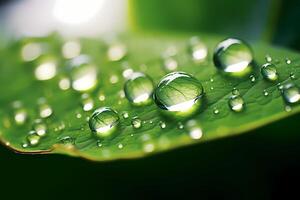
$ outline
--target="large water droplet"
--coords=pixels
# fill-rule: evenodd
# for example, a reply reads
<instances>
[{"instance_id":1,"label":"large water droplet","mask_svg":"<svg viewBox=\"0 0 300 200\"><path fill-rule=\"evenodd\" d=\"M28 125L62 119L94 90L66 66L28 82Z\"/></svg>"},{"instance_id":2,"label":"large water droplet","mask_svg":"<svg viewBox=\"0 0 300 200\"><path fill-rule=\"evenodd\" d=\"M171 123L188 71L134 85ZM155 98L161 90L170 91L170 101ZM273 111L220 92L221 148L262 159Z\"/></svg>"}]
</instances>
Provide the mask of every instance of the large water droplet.
<instances>
[{"instance_id":1,"label":"large water droplet","mask_svg":"<svg viewBox=\"0 0 300 200\"><path fill-rule=\"evenodd\" d=\"M277 71L275 65L270 63L268 63L264 64L261 68L261 73L263 77L267 80L271 81L275 81L279 78L278 77Z\"/></svg>"},{"instance_id":2,"label":"large water droplet","mask_svg":"<svg viewBox=\"0 0 300 200\"><path fill-rule=\"evenodd\" d=\"M202 100L204 93L202 85L197 79L190 75L186 73L182 72L174 72L164 76L160 82L155 90L154 95L154 99L157 106L163 110L167 114L174 116L184 117L189 116L195 113L199 109L202 104Z\"/></svg>"},{"instance_id":3,"label":"large water droplet","mask_svg":"<svg viewBox=\"0 0 300 200\"><path fill-rule=\"evenodd\" d=\"M291 104L299 102L300 98L300 91L298 87L291 83L284 85L282 90L282 94L284 99L287 103L291 103Z\"/></svg>"},{"instance_id":4,"label":"large water droplet","mask_svg":"<svg viewBox=\"0 0 300 200\"><path fill-rule=\"evenodd\" d=\"M208 50L205 44L197 37L192 37L189 41L188 49L191 54L193 59L195 62L199 62L203 61L207 57L208 51Z\"/></svg>"},{"instance_id":5,"label":"large water droplet","mask_svg":"<svg viewBox=\"0 0 300 200\"><path fill-rule=\"evenodd\" d=\"M120 120L118 115L117 112L112 109L107 107L96 109L90 118L89 121L89 126L91 130L96 136L101 137L106 137L110 136L114 133L115 133L119 124Z\"/></svg>"},{"instance_id":6,"label":"large water droplet","mask_svg":"<svg viewBox=\"0 0 300 200\"><path fill-rule=\"evenodd\" d=\"M242 97L238 95L232 95L229 99L228 103L231 110L235 112L241 112L243 110L244 106L244 101Z\"/></svg>"},{"instance_id":7,"label":"large water droplet","mask_svg":"<svg viewBox=\"0 0 300 200\"><path fill-rule=\"evenodd\" d=\"M130 102L134 105L145 105L150 103L151 101L151 97L154 88L152 80L149 77L142 73L133 73L129 80L127 80L124 87L125 95Z\"/></svg>"},{"instance_id":8,"label":"large water droplet","mask_svg":"<svg viewBox=\"0 0 300 200\"><path fill-rule=\"evenodd\" d=\"M242 76L246 74L250 71L251 67L251 65L250 65L253 60L253 54L251 48L245 43L240 40L231 38L229 38L219 43L214 53L213 60L216 67L220 70L228 74L236 76Z\"/></svg>"},{"instance_id":9,"label":"large water droplet","mask_svg":"<svg viewBox=\"0 0 300 200\"><path fill-rule=\"evenodd\" d=\"M81 55L71 60L69 67L71 71L72 88L77 91L87 91L92 89L96 86L97 82L97 78L98 72L97 67L93 64L91 62L89 57L85 55Z\"/></svg>"}]
</instances>

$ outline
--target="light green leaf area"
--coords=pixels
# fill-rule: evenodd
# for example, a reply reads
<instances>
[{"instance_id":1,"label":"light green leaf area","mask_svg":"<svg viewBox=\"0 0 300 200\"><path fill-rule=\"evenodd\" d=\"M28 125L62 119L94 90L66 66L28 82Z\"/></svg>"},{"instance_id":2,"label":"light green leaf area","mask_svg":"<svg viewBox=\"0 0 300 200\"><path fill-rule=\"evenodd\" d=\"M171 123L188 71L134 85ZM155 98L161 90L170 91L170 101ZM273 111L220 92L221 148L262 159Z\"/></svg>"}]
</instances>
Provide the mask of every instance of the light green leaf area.
<instances>
[{"instance_id":1,"label":"light green leaf area","mask_svg":"<svg viewBox=\"0 0 300 200\"><path fill-rule=\"evenodd\" d=\"M81 39L82 53L90 55L95 61L100 72L97 87L89 93L95 104L92 111L83 111L81 93L71 89L63 90L59 88L59 81L62 77L66 60L62 59L61 52L62 39L56 36L36 40L48 43L48 51L59 60L58 74L52 79L45 81L35 80L34 71L37 62L23 62L20 56L20 50L23 42L14 43L1 50L0 79L0 141L9 148L21 153L57 153L80 157L91 160L99 161L142 157L176 148L234 135L239 134L289 116L300 111L300 106L292 105L286 109L286 104L277 86L278 82L282 85L290 82L300 86L300 54L291 51L262 44L251 44L255 55L256 65L253 72L243 78L234 78L225 76L216 69L212 61L212 56L215 46L225 37L204 35L198 35L208 47L209 54L206 60L200 63L195 63L187 49L187 42L191 35L154 34L130 34L118 36L118 40L124 43L128 49L128 54L120 61L111 62L107 57L107 40L93 39ZM191 117L202 131L202 138L198 135L197 139L191 137L191 129L186 126L186 121L191 119L171 119L163 116L158 107L153 103L147 106L132 106L122 94L125 79L122 74L126 67L142 72L150 76L156 84L167 73L162 64L161 53L171 46L176 47L177 51L175 58L178 63L177 71L183 71L191 74L201 81L205 91L205 104L199 113ZM94 136L89 128L87 120L95 109L104 106L111 107L119 113L121 124L115 136L107 139L100 139ZM27 138L36 119L40 118L38 101L42 96L52 108L53 113L50 117L41 120L47 127L45 136L41 138L37 145L23 146L28 143ZM265 56L269 54L279 73L279 78L275 83L264 80L260 73L260 66L266 62ZM228 105L228 100L234 87L238 89L245 102L245 109L238 113L231 111ZM15 110L11 104L16 101L20 101L28 115L24 124L18 125L15 120ZM143 121L141 128L132 128L131 119L137 116ZM126 119L121 116L125 111L130 116ZM255 77L255 81L251 82L249 77L252 73ZM166 127L161 129L160 123L165 121ZM291 63L287 64L285 59L290 59ZM264 96L264 90L268 92L268 96ZM183 123L183 127L178 126Z\"/></svg>"}]
</instances>

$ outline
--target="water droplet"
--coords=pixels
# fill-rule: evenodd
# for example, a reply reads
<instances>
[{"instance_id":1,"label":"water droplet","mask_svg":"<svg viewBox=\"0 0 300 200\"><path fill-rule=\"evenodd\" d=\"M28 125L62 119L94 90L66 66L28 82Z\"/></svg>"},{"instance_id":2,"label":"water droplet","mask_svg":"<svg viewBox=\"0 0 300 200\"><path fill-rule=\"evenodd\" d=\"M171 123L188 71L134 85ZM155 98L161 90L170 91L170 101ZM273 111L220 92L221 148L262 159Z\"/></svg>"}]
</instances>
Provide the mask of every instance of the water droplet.
<instances>
[{"instance_id":1,"label":"water droplet","mask_svg":"<svg viewBox=\"0 0 300 200\"><path fill-rule=\"evenodd\" d=\"M130 76L135 72L130 68L129 69L125 69L122 73L123 77L127 79L131 77Z\"/></svg>"},{"instance_id":2,"label":"water droplet","mask_svg":"<svg viewBox=\"0 0 300 200\"><path fill-rule=\"evenodd\" d=\"M116 84L119 80L118 76L116 75L112 75L110 78L110 83L112 84Z\"/></svg>"},{"instance_id":3,"label":"water droplet","mask_svg":"<svg viewBox=\"0 0 300 200\"><path fill-rule=\"evenodd\" d=\"M291 64L291 60L288 58L286 58L286 64Z\"/></svg>"},{"instance_id":4,"label":"water droplet","mask_svg":"<svg viewBox=\"0 0 300 200\"><path fill-rule=\"evenodd\" d=\"M118 115L117 112L112 109L107 107L96 109L90 118L89 121L89 126L91 130L96 136L101 137L105 137L112 136L113 133L115 133L118 127L120 120Z\"/></svg>"},{"instance_id":5,"label":"water droplet","mask_svg":"<svg viewBox=\"0 0 300 200\"><path fill-rule=\"evenodd\" d=\"M143 146L143 148L144 152L149 153L153 152L155 149L155 147L153 143L145 143Z\"/></svg>"},{"instance_id":6,"label":"water droplet","mask_svg":"<svg viewBox=\"0 0 300 200\"><path fill-rule=\"evenodd\" d=\"M162 128L160 129L165 129L166 127L166 123L162 121L160 121L159 126Z\"/></svg>"},{"instance_id":7,"label":"water droplet","mask_svg":"<svg viewBox=\"0 0 300 200\"><path fill-rule=\"evenodd\" d=\"M292 72L290 73L290 77L292 80L296 79L296 77L294 73Z\"/></svg>"},{"instance_id":8,"label":"water droplet","mask_svg":"<svg viewBox=\"0 0 300 200\"><path fill-rule=\"evenodd\" d=\"M42 53L42 45L39 43L31 42L33 43L28 43L23 46L21 50L21 54L22 58L24 61L29 62L34 60L38 58Z\"/></svg>"},{"instance_id":9,"label":"water droplet","mask_svg":"<svg viewBox=\"0 0 300 200\"><path fill-rule=\"evenodd\" d=\"M192 139L200 139L202 137L203 133L202 129L199 125L196 120L190 120L188 121L187 121L186 125L189 135Z\"/></svg>"},{"instance_id":10,"label":"water droplet","mask_svg":"<svg viewBox=\"0 0 300 200\"><path fill-rule=\"evenodd\" d=\"M246 74L250 71L251 67L251 65L250 65L253 60L253 56L251 48L245 43L237 39L229 38L219 43L214 53L213 60L216 67L220 70L228 74L236 76L242 76Z\"/></svg>"},{"instance_id":11,"label":"water droplet","mask_svg":"<svg viewBox=\"0 0 300 200\"><path fill-rule=\"evenodd\" d=\"M80 113L77 113L76 116L76 118L80 119L82 116Z\"/></svg>"},{"instance_id":12,"label":"water droplet","mask_svg":"<svg viewBox=\"0 0 300 200\"><path fill-rule=\"evenodd\" d=\"M74 90L82 92L83 91L87 91L93 89L96 85L98 80L97 79L98 72L97 67L93 64L91 62L89 57L85 55L81 55L77 57L72 59L69 64L70 74L71 75L72 87Z\"/></svg>"},{"instance_id":13,"label":"water droplet","mask_svg":"<svg viewBox=\"0 0 300 200\"><path fill-rule=\"evenodd\" d=\"M154 100L158 107L162 109L165 113L173 116L184 117L190 116L200 109L199 108L202 104L202 98L204 94L203 88L201 83L197 79L190 75L183 72L174 72L164 76L160 82L155 90L154 95Z\"/></svg>"},{"instance_id":14,"label":"water droplet","mask_svg":"<svg viewBox=\"0 0 300 200\"><path fill-rule=\"evenodd\" d=\"M46 124L43 123L41 119L36 119L38 120L35 120L33 127L34 130L37 135L41 137L45 136L47 131L47 127Z\"/></svg>"},{"instance_id":15,"label":"water droplet","mask_svg":"<svg viewBox=\"0 0 300 200\"><path fill-rule=\"evenodd\" d=\"M282 90L283 89L283 85L280 83L278 83L277 86L278 90Z\"/></svg>"},{"instance_id":16,"label":"water droplet","mask_svg":"<svg viewBox=\"0 0 300 200\"><path fill-rule=\"evenodd\" d=\"M178 65L178 64L177 60L173 57L169 56L171 57L165 57L163 60L163 65L165 70L168 71L175 71L177 69Z\"/></svg>"},{"instance_id":17,"label":"water droplet","mask_svg":"<svg viewBox=\"0 0 300 200\"><path fill-rule=\"evenodd\" d=\"M127 119L129 116L128 112L123 112L122 115L124 119Z\"/></svg>"},{"instance_id":18,"label":"water droplet","mask_svg":"<svg viewBox=\"0 0 300 200\"><path fill-rule=\"evenodd\" d=\"M291 104L299 102L300 98L300 91L298 87L291 83L284 85L283 90L282 88L282 93L283 97L286 102Z\"/></svg>"},{"instance_id":19,"label":"water droplet","mask_svg":"<svg viewBox=\"0 0 300 200\"><path fill-rule=\"evenodd\" d=\"M256 81L256 77L254 75L250 75L249 78L252 84L253 83Z\"/></svg>"},{"instance_id":20,"label":"water droplet","mask_svg":"<svg viewBox=\"0 0 300 200\"><path fill-rule=\"evenodd\" d=\"M129 101L130 102L134 105L138 106L141 105L146 105L150 103L151 101L151 97L154 88L152 80L149 77L142 73L137 73L136 71L131 77L131 78L126 81L124 88L125 95Z\"/></svg>"},{"instance_id":21,"label":"water droplet","mask_svg":"<svg viewBox=\"0 0 300 200\"><path fill-rule=\"evenodd\" d=\"M268 96L269 94L267 90L263 90L263 94L264 96Z\"/></svg>"},{"instance_id":22,"label":"water droplet","mask_svg":"<svg viewBox=\"0 0 300 200\"><path fill-rule=\"evenodd\" d=\"M208 52L207 46L197 37L193 37L189 40L188 49L191 54L194 61L199 62L203 61L207 56Z\"/></svg>"},{"instance_id":23,"label":"water droplet","mask_svg":"<svg viewBox=\"0 0 300 200\"><path fill-rule=\"evenodd\" d=\"M285 106L285 111L288 112L292 111L292 107L288 105Z\"/></svg>"},{"instance_id":24,"label":"water droplet","mask_svg":"<svg viewBox=\"0 0 300 200\"><path fill-rule=\"evenodd\" d=\"M100 102L101 101L104 101L105 99L105 95L103 94L99 94L98 98Z\"/></svg>"},{"instance_id":25,"label":"water droplet","mask_svg":"<svg viewBox=\"0 0 300 200\"><path fill-rule=\"evenodd\" d=\"M244 106L244 101L242 97L238 95L234 95L230 97L228 103L231 110L235 112L241 112L243 110Z\"/></svg>"},{"instance_id":26,"label":"water droplet","mask_svg":"<svg viewBox=\"0 0 300 200\"><path fill-rule=\"evenodd\" d=\"M214 82L214 80L211 76L210 81L210 82Z\"/></svg>"},{"instance_id":27,"label":"water droplet","mask_svg":"<svg viewBox=\"0 0 300 200\"><path fill-rule=\"evenodd\" d=\"M277 71L275 65L270 63L268 63L264 64L261 68L261 73L263 77L267 80L272 81L274 81L278 79L278 76Z\"/></svg>"},{"instance_id":28,"label":"water droplet","mask_svg":"<svg viewBox=\"0 0 300 200\"><path fill-rule=\"evenodd\" d=\"M47 103L43 103L39 105L39 109L40 117L43 118L47 118L51 116L53 112L53 111L50 105L46 104Z\"/></svg>"},{"instance_id":29,"label":"water droplet","mask_svg":"<svg viewBox=\"0 0 300 200\"><path fill-rule=\"evenodd\" d=\"M119 143L121 144L118 144L118 148L120 149L123 149L124 145L123 147L123 144Z\"/></svg>"},{"instance_id":30,"label":"water droplet","mask_svg":"<svg viewBox=\"0 0 300 200\"><path fill-rule=\"evenodd\" d=\"M15 110L14 114L14 118L17 125L23 125L27 119L28 115L26 110L23 108L19 108Z\"/></svg>"},{"instance_id":31,"label":"water droplet","mask_svg":"<svg viewBox=\"0 0 300 200\"><path fill-rule=\"evenodd\" d=\"M141 118L140 120L138 117L134 117L131 122L131 123L134 129L135 128L136 129L141 128L142 124Z\"/></svg>"},{"instance_id":32,"label":"water droplet","mask_svg":"<svg viewBox=\"0 0 300 200\"><path fill-rule=\"evenodd\" d=\"M38 145L40 140L40 136L34 133L32 133L27 136L27 140L30 146L34 146Z\"/></svg>"},{"instance_id":33,"label":"water droplet","mask_svg":"<svg viewBox=\"0 0 300 200\"><path fill-rule=\"evenodd\" d=\"M233 88L232 90L232 94L235 95L239 95L240 93L238 89L237 88Z\"/></svg>"},{"instance_id":34,"label":"water droplet","mask_svg":"<svg viewBox=\"0 0 300 200\"><path fill-rule=\"evenodd\" d=\"M88 111L92 110L94 106L94 102L92 98L89 98L91 97L87 94L83 94L81 98L82 98L82 107L84 111Z\"/></svg>"},{"instance_id":35,"label":"water droplet","mask_svg":"<svg viewBox=\"0 0 300 200\"><path fill-rule=\"evenodd\" d=\"M62 78L59 82L59 88L62 90L68 90L69 89L71 85L71 81L67 78Z\"/></svg>"},{"instance_id":36,"label":"water droplet","mask_svg":"<svg viewBox=\"0 0 300 200\"><path fill-rule=\"evenodd\" d=\"M214 108L213 111L214 114L219 114L219 110L216 108Z\"/></svg>"},{"instance_id":37,"label":"water droplet","mask_svg":"<svg viewBox=\"0 0 300 200\"><path fill-rule=\"evenodd\" d=\"M60 142L61 143L65 145L73 145L75 143L75 139L74 138L69 136L66 136L64 137L59 140Z\"/></svg>"},{"instance_id":38,"label":"water droplet","mask_svg":"<svg viewBox=\"0 0 300 200\"><path fill-rule=\"evenodd\" d=\"M178 127L179 129L183 129L184 127L184 125L180 122L178 122Z\"/></svg>"},{"instance_id":39,"label":"water droplet","mask_svg":"<svg viewBox=\"0 0 300 200\"><path fill-rule=\"evenodd\" d=\"M209 88L212 90L214 90L214 87L212 86Z\"/></svg>"},{"instance_id":40,"label":"water droplet","mask_svg":"<svg viewBox=\"0 0 300 200\"><path fill-rule=\"evenodd\" d=\"M97 146L100 147L104 146L103 145L101 141L99 139L97 142Z\"/></svg>"},{"instance_id":41,"label":"water droplet","mask_svg":"<svg viewBox=\"0 0 300 200\"><path fill-rule=\"evenodd\" d=\"M44 60L35 68L34 74L37 80L43 81L48 80L49 80L55 77L57 72L57 64L55 60L51 58L48 58Z\"/></svg>"},{"instance_id":42,"label":"water droplet","mask_svg":"<svg viewBox=\"0 0 300 200\"><path fill-rule=\"evenodd\" d=\"M265 58L266 62L270 63L271 61L272 63L272 57L270 55L266 55Z\"/></svg>"},{"instance_id":43,"label":"water droplet","mask_svg":"<svg viewBox=\"0 0 300 200\"><path fill-rule=\"evenodd\" d=\"M80 55L81 49L81 44L77 41L73 40L75 41L68 41L63 44L62 49L62 53L64 57L64 58L69 59L75 58L76 57Z\"/></svg>"},{"instance_id":44,"label":"water droplet","mask_svg":"<svg viewBox=\"0 0 300 200\"><path fill-rule=\"evenodd\" d=\"M121 43L117 43L110 45L107 52L108 59L111 61L118 61L122 59L126 56L127 52L127 49L125 45Z\"/></svg>"}]
</instances>

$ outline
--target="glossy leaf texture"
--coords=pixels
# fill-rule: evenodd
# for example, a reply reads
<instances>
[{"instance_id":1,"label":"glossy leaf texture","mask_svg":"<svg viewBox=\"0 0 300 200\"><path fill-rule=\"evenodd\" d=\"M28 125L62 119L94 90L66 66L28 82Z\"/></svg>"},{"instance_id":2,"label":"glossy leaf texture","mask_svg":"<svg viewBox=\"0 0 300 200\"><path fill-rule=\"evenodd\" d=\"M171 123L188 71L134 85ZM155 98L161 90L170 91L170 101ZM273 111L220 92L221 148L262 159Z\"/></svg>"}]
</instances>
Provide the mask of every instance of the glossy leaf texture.
<instances>
[{"instance_id":1,"label":"glossy leaf texture","mask_svg":"<svg viewBox=\"0 0 300 200\"><path fill-rule=\"evenodd\" d=\"M149 33L147 34L124 34L114 37L105 37L101 39L80 39L81 53L91 57L99 72L98 83L92 90L83 93L75 90L60 82L70 74L66 68L68 60L62 57L61 48L65 40L54 34L45 38L35 38L13 42L1 50L0 79L0 138L2 143L16 152L35 154L57 153L80 157L91 160L100 161L141 157L173 149L178 147L190 145L242 133L286 117L300 111L300 107L296 104L287 104L282 96L282 92L278 89L282 85L290 83L300 86L300 54L263 44L251 44L255 60L253 72L241 78L228 77L216 69L213 63L213 52L218 43L225 38L221 36L197 35L208 48L208 56L200 62L195 62L192 57L187 45L189 39L194 35L182 34L173 34ZM205 93L205 101L201 111L187 119L177 118L169 118L163 115L154 102L146 105L138 106L130 104L123 92L126 74L131 71L142 72L150 77L156 86L162 77L169 72L164 66L163 54L168 51L175 54L171 56L177 63L176 71L182 71L193 75L202 83ZM20 55L21 48L27 41L43 43L46 54L56 59L57 65L55 76L49 80L36 80L34 72L38 64L38 61L24 62ZM106 138L97 138L90 130L88 120L94 110L101 107L111 107L120 115L120 125L114 137ZM110 46L116 42L125 46L127 54L122 59L114 61L108 59L107 52ZM260 67L268 61L275 65L279 76L276 81L265 80L260 73ZM240 112L232 112L228 102L235 87L244 101L244 109ZM45 131L43 137L27 139L38 123L43 123ZM52 112L49 116L45 113L41 116L41 107L43 103L50 106ZM23 123L16 123L22 121L22 115L16 118L16 108L27 113ZM137 128L132 127L132 119L137 117L141 120L141 126ZM93 105L84 109L83 104L86 99L93 102Z\"/></svg>"}]
</instances>

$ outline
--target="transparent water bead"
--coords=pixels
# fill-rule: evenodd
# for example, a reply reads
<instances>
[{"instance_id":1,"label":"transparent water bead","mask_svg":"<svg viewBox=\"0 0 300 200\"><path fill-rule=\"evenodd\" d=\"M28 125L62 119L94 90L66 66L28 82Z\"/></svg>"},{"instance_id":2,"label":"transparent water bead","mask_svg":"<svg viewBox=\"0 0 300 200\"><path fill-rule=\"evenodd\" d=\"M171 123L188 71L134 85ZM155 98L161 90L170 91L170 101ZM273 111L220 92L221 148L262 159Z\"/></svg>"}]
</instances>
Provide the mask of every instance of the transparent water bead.
<instances>
[{"instance_id":1,"label":"transparent water bead","mask_svg":"<svg viewBox=\"0 0 300 200\"><path fill-rule=\"evenodd\" d=\"M29 62L34 60L38 58L42 53L43 49L42 50L42 46L40 43L32 42L31 42L24 45L21 50L21 56L24 61Z\"/></svg>"},{"instance_id":2,"label":"transparent water bead","mask_svg":"<svg viewBox=\"0 0 300 200\"><path fill-rule=\"evenodd\" d=\"M107 56L110 61L118 61L122 59L126 56L127 52L127 48L124 44L120 43L115 43L110 45L107 51Z\"/></svg>"},{"instance_id":3,"label":"transparent water bead","mask_svg":"<svg viewBox=\"0 0 300 200\"><path fill-rule=\"evenodd\" d=\"M244 102L243 98L239 95L232 95L229 99L228 104L231 110L235 112L241 112L244 108Z\"/></svg>"},{"instance_id":4,"label":"transparent water bead","mask_svg":"<svg viewBox=\"0 0 300 200\"><path fill-rule=\"evenodd\" d=\"M80 55L81 49L81 43L80 45L79 41L73 40L69 41L68 41L63 44L62 49L62 53L63 57L67 59L71 59L76 57Z\"/></svg>"},{"instance_id":5,"label":"transparent water bead","mask_svg":"<svg viewBox=\"0 0 300 200\"><path fill-rule=\"evenodd\" d=\"M186 127L188 131L188 133L191 139L197 140L201 138L203 136L203 132L201 127L197 122L196 120L191 120L187 121L185 128Z\"/></svg>"},{"instance_id":6,"label":"transparent water bead","mask_svg":"<svg viewBox=\"0 0 300 200\"><path fill-rule=\"evenodd\" d=\"M14 119L16 124L19 125L23 125L26 121L28 117L28 114L26 109L25 109L20 101L16 101L12 103L12 106L14 110Z\"/></svg>"},{"instance_id":7,"label":"transparent water bead","mask_svg":"<svg viewBox=\"0 0 300 200\"><path fill-rule=\"evenodd\" d=\"M154 88L153 82L150 77L142 73L134 72L126 82L124 88L125 95L129 102L136 106L145 105L149 104L151 102L151 98Z\"/></svg>"},{"instance_id":8,"label":"transparent water bead","mask_svg":"<svg viewBox=\"0 0 300 200\"><path fill-rule=\"evenodd\" d=\"M132 127L136 129L141 128L142 124L142 122L140 118L136 117L134 117L131 122L132 126Z\"/></svg>"},{"instance_id":9,"label":"transparent water bead","mask_svg":"<svg viewBox=\"0 0 300 200\"><path fill-rule=\"evenodd\" d=\"M84 111L89 111L93 109L94 107L94 102L92 98L87 94L86 93L81 96L82 101L81 104L82 102L82 107Z\"/></svg>"},{"instance_id":10,"label":"transparent water bead","mask_svg":"<svg viewBox=\"0 0 300 200\"><path fill-rule=\"evenodd\" d=\"M36 79L42 81L49 80L55 77L57 73L57 63L56 59L55 59L51 57L43 57L42 59L41 57L34 71L34 76L35 74Z\"/></svg>"},{"instance_id":11,"label":"transparent water bead","mask_svg":"<svg viewBox=\"0 0 300 200\"><path fill-rule=\"evenodd\" d=\"M253 60L253 54L251 48L247 44L240 40L232 38L229 38L219 43L215 50L213 58L214 63L217 68L227 74L235 76L242 76L248 73L251 69L251 64Z\"/></svg>"},{"instance_id":12,"label":"transparent water bead","mask_svg":"<svg viewBox=\"0 0 300 200\"><path fill-rule=\"evenodd\" d=\"M98 81L98 70L96 65L92 63L90 58L86 55L81 55L77 57L72 59L69 64L70 76L71 74L72 87L74 90L79 91L81 92L86 91L93 89L96 85Z\"/></svg>"},{"instance_id":13,"label":"transparent water bead","mask_svg":"<svg viewBox=\"0 0 300 200\"><path fill-rule=\"evenodd\" d=\"M163 58L163 66L165 70L169 72L171 71L175 71L178 67L178 63L176 59L172 56L167 57Z\"/></svg>"},{"instance_id":14,"label":"transparent water bead","mask_svg":"<svg viewBox=\"0 0 300 200\"><path fill-rule=\"evenodd\" d=\"M119 124L120 120L119 116L116 111L108 107L104 107L96 110L94 112L90 118L89 121L89 126L91 130L96 136L101 137L106 137L110 136L114 133L115 133Z\"/></svg>"},{"instance_id":15,"label":"transparent water bead","mask_svg":"<svg viewBox=\"0 0 300 200\"><path fill-rule=\"evenodd\" d=\"M36 119L33 125L33 128L36 134L41 137L45 136L47 131L47 127L45 123L43 123L41 119L37 119L37 121Z\"/></svg>"},{"instance_id":16,"label":"transparent water bead","mask_svg":"<svg viewBox=\"0 0 300 200\"><path fill-rule=\"evenodd\" d=\"M275 65L270 63L268 63L264 64L261 68L261 73L264 79L268 80L269 81L276 81L278 79L278 75Z\"/></svg>"},{"instance_id":17,"label":"transparent water bead","mask_svg":"<svg viewBox=\"0 0 300 200\"><path fill-rule=\"evenodd\" d=\"M157 106L163 110L166 114L174 116L182 117L186 117L191 115L198 111L202 103L204 92L202 85L197 79L190 75L186 73L182 72L174 72L166 75L162 79L156 88L154 92L154 100Z\"/></svg>"},{"instance_id":18,"label":"transparent water bead","mask_svg":"<svg viewBox=\"0 0 300 200\"><path fill-rule=\"evenodd\" d=\"M189 52L192 56L193 60L197 62L201 62L201 61L205 60L208 54L208 50L207 47L198 37L194 36L195 37L190 38L188 45L188 50Z\"/></svg>"},{"instance_id":19,"label":"transparent water bead","mask_svg":"<svg viewBox=\"0 0 300 200\"><path fill-rule=\"evenodd\" d=\"M300 89L295 85L291 83L287 83L289 84L284 85L282 90L282 94L284 99L286 102L291 104L298 103L300 99Z\"/></svg>"},{"instance_id":20,"label":"transparent water bead","mask_svg":"<svg viewBox=\"0 0 300 200\"><path fill-rule=\"evenodd\" d=\"M30 146L35 146L39 144L40 140L40 136L35 133L31 133L27 136L27 140Z\"/></svg>"}]
</instances>

